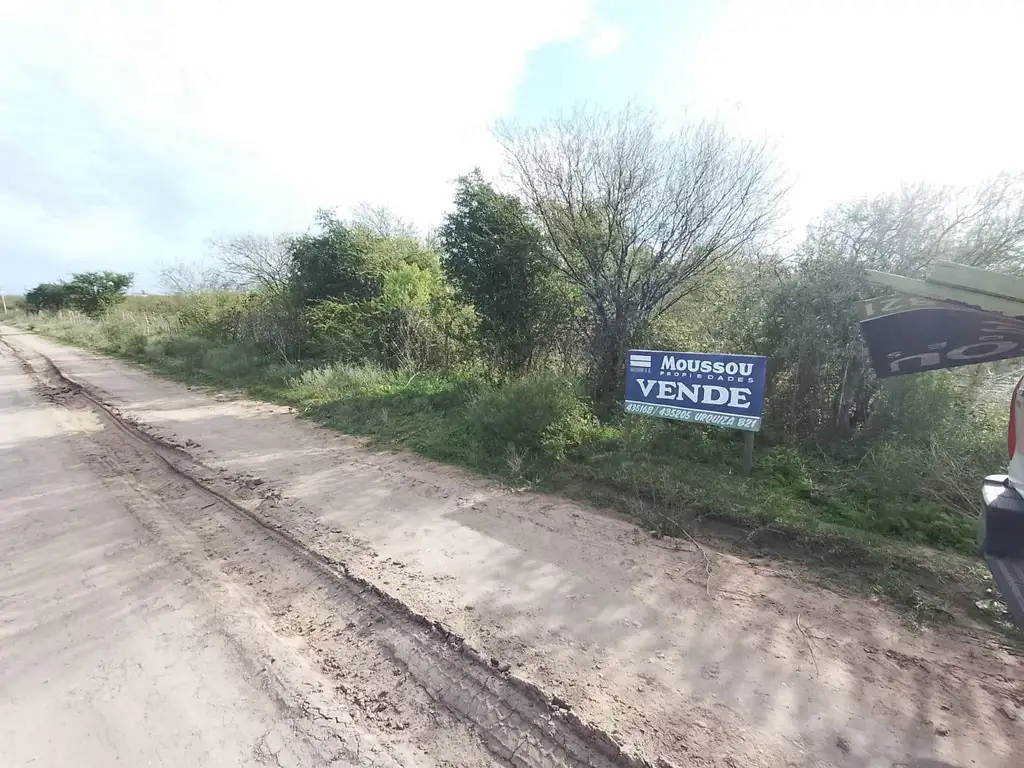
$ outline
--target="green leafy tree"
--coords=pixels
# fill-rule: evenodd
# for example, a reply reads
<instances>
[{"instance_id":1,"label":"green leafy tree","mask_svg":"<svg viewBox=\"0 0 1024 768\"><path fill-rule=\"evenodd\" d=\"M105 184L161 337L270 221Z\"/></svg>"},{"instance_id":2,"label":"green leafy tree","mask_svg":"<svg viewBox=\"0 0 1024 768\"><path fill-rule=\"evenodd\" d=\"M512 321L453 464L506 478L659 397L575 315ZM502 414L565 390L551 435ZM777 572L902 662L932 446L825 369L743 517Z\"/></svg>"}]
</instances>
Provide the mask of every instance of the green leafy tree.
<instances>
[{"instance_id":1,"label":"green leafy tree","mask_svg":"<svg viewBox=\"0 0 1024 768\"><path fill-rule=\"evenodd\" d=\"M442 267L447 277L458 289L464 300L474 307L479 317L478 334L481 344L492 364L502 372L521 375L533 366L546 348L550 348L564 298L557 294L553 263L544 255L542 234L528 221L525 209L518 198L498 192L483 179L479 170L459 179L454 212L448 215L439 233L443 251Z\"/></svg>"},{"instance_id":2,"label":"green leafy tree","mask_svg":"<svg viewBox=\"0 0 1024 768\"><path fill-rule=\"evenodd\" d=\"M26 293L25 298L25 305L29 312L54 311L70 308L70 297L67 284L63 283L42 283Z\"/></svg>"},{"instance_id":3,"label":"green leafy tree","mask_svg":"<svg viewBox=\"0 0 1024 768\"><path fill-rule=\"evenodd\" d=\"M342 222L330 212L321 210L317 216L317 231L293 240L291 273L292 295L304 314L310 332L308 352L314 356L354 361L369 360L392 366L418 368L448 359L451 346L444 330L451 313L438 311L446 305L438 254L424 245L407 225L393 225L383 212L373 221Z\"/></svg>"},{"instance_id":4,"label":"green leafy tree","mask_svg":"<svg viewBox=\"0 0 1024 768\"><path fill-rule=\"evenodd\" d=\"M330 211L321 209L316 216L316 231L292 239L290 247L290 267L289 280L295 300L302 306L328 300L345 303L353 303L371 300L383 295L386 274L402 265L415 265L426 270L438 270L437 253L423 247L416 238L405 232L394 235L384 234L364 224L349 225L339 219Z\"/></svg>"},{"instance_id":5,"label":"green leafy tree","mask_svg":"<svg viewBox=\"0 0 1024 768\"><path fill-rule=\"evenodd\" d=\"M382 287L382 276L373 268L369 238L360 237L329 211L321 209L316 218L317 231L294 238L291 244L291 259L289 280L295 300L300 305L308 305L327 300L346 302L358 302L372 299L379 295Z\"/></svg>"},{"instance_id":6,"label":"green leafy tree","mask_svg":"<svg viewBox=\"0 0 1024 768\"><path fill-rule=\"evenodd\" d=\"M134 279L134 275L107 271L100 272L73 273L71 281L64 285L70 307L92 316L98 316L123 300Z\"/></svg>"}]
</instances>

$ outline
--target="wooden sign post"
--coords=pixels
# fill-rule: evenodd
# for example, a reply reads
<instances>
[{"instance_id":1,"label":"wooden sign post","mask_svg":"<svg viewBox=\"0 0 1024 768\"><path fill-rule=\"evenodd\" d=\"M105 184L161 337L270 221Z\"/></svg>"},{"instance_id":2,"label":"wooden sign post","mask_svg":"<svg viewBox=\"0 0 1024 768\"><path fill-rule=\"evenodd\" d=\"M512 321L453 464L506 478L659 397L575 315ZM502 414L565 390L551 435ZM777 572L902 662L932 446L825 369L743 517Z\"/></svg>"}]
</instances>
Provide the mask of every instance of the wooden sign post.
<instances>
[{"instance_id":1,"label":"wooden sign post","mask_svg":"<svg viewBox=\"0 0 1024 768\"><path fill-rule=\"evenodd\" d=\"M754 441L756 432L745 432L744 443L742 471L743 476L749 476L752 470Z\"/></svg>"}]
</instances>

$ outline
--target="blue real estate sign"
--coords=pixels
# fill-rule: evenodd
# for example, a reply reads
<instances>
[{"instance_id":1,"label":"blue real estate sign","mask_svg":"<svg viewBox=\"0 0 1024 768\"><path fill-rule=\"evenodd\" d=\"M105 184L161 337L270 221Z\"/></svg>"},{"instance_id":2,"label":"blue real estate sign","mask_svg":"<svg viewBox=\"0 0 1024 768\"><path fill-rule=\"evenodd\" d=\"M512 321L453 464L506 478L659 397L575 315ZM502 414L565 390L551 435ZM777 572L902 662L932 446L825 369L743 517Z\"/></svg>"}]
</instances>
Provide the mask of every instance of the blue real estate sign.
<instances>
[{"instance_id":1,"label":"blue real estate sign","mask_svg":"<svg viewBox=\"0 0 1024 768\"><path fill-rule=\"evenodd\" d=\"M766 375L766 358L761 356L634 350L628 353L625 410L630 413L706 424L755 432L760 430L763 410L763 398Z\"/></svg>"}]
</instances>

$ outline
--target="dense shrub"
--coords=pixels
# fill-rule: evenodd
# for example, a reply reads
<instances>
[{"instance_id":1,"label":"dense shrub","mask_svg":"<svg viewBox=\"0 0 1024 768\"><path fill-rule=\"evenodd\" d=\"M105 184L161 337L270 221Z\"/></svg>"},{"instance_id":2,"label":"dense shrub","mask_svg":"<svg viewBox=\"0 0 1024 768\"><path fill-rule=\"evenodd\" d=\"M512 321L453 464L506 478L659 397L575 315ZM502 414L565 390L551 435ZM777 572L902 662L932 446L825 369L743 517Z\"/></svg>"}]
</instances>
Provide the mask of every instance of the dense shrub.
<instances>
[{"instance_id":1,"label":"dense shrub","mask_svg":"<svg viewBox=\"0 0 1024 768\"><path fill-rule=\"evenodd\" d=\"M483 450L493 455L500 455L511 447L515 450L560 459L594 433L598 425L579 381L566 377L544 374L522 378L502 385L488 387L481 391L467 409L466 416L470 429L475 433Z\"/></svg>"},{"instance_id":2,"label":"dense shrub","mask_svg":"<svg viewBox=\"0 0 1024 768\"><path fill-rule=\"evenodd\" d=\"M64 310L70 306L70 296L65 283L42 283L25 293L25 304L27 309L32 312Z\"/></svg>"}]
</instances>

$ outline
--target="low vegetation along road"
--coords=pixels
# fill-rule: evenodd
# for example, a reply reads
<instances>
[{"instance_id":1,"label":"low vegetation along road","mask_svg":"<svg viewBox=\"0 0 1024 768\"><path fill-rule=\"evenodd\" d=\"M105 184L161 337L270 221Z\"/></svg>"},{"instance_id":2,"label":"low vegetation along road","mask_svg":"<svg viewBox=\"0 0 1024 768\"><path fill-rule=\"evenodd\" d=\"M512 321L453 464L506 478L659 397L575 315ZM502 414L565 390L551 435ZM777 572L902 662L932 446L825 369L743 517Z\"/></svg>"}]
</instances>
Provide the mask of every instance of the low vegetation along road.
<instances>
[{"instance_id":1,"label":"low vegetation along road","mask_svg":"<svg viewBox=\"0 0 1024 768\"><path fill-rule=\"evenodd\" d=\"M1019 766L1024 736L1022 657L993 633L961 623L921 628L878 601L838 594L805 582L795 566L738 557L703 542L652 538L628 523L564 500L500 488L462 472L400 454L382 453L354 439L314 427L282 407L186 388L114 361L63 348L21 331L4 328L0 368L0 760L3 766L224 765L813 766Z\"/></svg>"}]
</instances>

